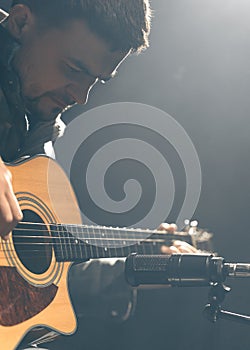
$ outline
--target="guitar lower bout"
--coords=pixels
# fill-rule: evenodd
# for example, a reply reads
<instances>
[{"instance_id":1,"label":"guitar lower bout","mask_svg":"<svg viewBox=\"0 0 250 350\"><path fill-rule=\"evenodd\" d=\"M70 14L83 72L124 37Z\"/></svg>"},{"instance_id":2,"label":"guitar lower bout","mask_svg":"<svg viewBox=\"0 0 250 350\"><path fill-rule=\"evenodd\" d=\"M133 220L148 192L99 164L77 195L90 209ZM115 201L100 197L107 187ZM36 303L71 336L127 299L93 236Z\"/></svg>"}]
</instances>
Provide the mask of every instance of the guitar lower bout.
<instances>
[{"instance_id":1,"label":"guitar lower bout","mask_svg":"<svg viewBox=\"0 0 250 350\"><path fill-rule=\"evenodd\" d=\"M0 336L1 348L8 350L15 349L25 334L34 327L41 326L52 329L63 334L72 334L76 329L76 318L71 303L68 291L67 277L71 262L57 262L52 243L51 223L57 223L61 222L81 224L81 219L76 199L70 184L62 169L52 160L44 156L40 156L16 165L9 165L8 167L12 174L13 180L13 187L24 215L23 221L13 231L8 241L0 240Z\"/></svg>"}]
</instances>

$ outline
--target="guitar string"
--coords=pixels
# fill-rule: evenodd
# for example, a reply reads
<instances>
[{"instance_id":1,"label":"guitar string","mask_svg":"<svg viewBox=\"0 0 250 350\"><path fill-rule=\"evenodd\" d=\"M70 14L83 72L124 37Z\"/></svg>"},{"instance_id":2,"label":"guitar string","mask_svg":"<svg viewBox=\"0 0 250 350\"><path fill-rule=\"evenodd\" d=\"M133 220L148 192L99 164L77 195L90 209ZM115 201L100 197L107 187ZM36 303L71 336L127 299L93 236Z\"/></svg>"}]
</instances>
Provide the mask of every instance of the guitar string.
<instances>
[{"instance_id":1,"label":"guitar string","mask_svg":"<svg viewBox=\"0 0 250 350\"><path fill-rule=\"evenodd\" d=\"M147 235L154 234L172 234L167 232L161 231L151 231L149 232L145 230L146 231L135 231L125 230L121 230L115 229L117 230L110 230L110 234L111 232L112 234L116 232L119 233L138 234L143 234ZM57 232L59 231L51 229L49 230L44 230L28 228L21 228L17 227L12 230L12 231L16 231L16 230L20 231L24 231L47 232ZM75 232L75 233L86 232L93 234L100 235L104 234L103 232L97 233L94 231L90 232L90 230L84 228L84 230L80 231L80 230ZM64 229L63 233L64 232L68 232L71 230L69 229ZM189 234L185 235L183 233L183 236L189 236ZM174 233L173 235L178 235L178 233ZM64 227L62 226L61 226L62 228Z\"/></svg>"},{"instance_id":2,"label":"guitar string","mask_svg":"<svg viewBox=\"0 0 250 350\"><path fill-rule=\"evenodd\" d=\"M89 258L99 257L122 257L127 256L130 252L135 252L134 248L138 247L136 251L137 252L141 250L144 255L146 252L146 245L149 249L146 254L156 254L154 252L158 245L162 246L162 245L166 244L166 240L159 240L149 239L142 242L134 241L135 244L124 247L125 246L117 247L108 247L92 246L89 244L85 244L85 247L81 246L79 248L90 248L92 253L90 256L83 256L84 253L89 254L85 249L85 252L76 252L77 254L74 255L74 257L68 258L69 254L66 251L67 259L63 252L56 252L56 258L60 258L65 261L73 261L79 259L79 253L81 254L80 259L83 261ZM29 255L32 253L39 252L39 258L47 257L47 252L41 252L40 250L30 249L18 249L18 253L24 253L22 257L27 259L34 259ZM30 243L33 245L40 245L40 244L53 247L54 243ZM17 251L14 249L5 247L4 251L12 253ZM118 248L120 253L113 254ZM58 246L66 245L65 246L69 244L63 243ZM162 254L158 248L157 253ZM24 243L15 243L19 245ZM125 250L129 252L125 254ZM27 254L25 257L25 252Z\"/></svg>"},{"instance_id":3,"label":"guitar string","mask_svg":"<svg viewBox=\"0 0 250 350\"><path fill-rule=\"evenodd\" d=\"M146 238L142 239L142 237L129 238L129 237L118 238L113 236L111 238L107 237L106 238L102 237L101 238L88 236L85 242L84 238L68 237L63 237L67 239L67 241L65 244L60 241L60 237L42 236L19 236L18 239L31 239L31 238L36 240L41 239L41 241L35 242L18 242L14 243L15 246L26 245L37 245L56 246L54 245L61 246L69 246L72 242L77 246L84 247L82 246L89 247L94 245L90 243L100 241L103 243L116 242L120 242L125 243L129 241L130 245L128 246L138 245L142 246L149 243L154 244L167 244L167 240L158 238ZM104 245L102 246L94 246L97 249L124 249L124 244L119 247L115 246L114 248L113 246L109 247L108 244ZM173 238L171 234L167 234L168 236L168 243L171 243L172 239ZM19 250L19 252L26 251L33 252L36 250L26 250L22 249L24 250ZM10 249L4 249L7 251L11 252L16 250ZM20 231L27 231L24 229L14 229ZM43 242L46 240L50 240L52 242ZM80 242L75 243L79 238ZM49 231L41 231L46 233Z\"/></svg>"},{"instance_id":4,"label":"guitar string","mask_svg":"<svg viewBox=\"0 0 250 350\"><path fill-rule=\"evenodd\" d=\"M74 240L78 238L83 238L84 240L84 234L90 234L94 236L89 236L85 238L94 240L95 239L99 240L112 239L118 239L120 240L131 239L132 233L127 233L127 235L122 236L119 238L117 238L113 235L98 234L89 232L77 232L73 234L78 234L82 236L83 237L74 236L71 232L65 231L63 231L63 233L72 235L65 237L61 237L62 238L65 238ZM189 235L181 235L168 233L162 234L155 233L157 234L148 235L148 233L143 232L142 231L140 236L139 233L136 237L135 234L133 239L147 239L148 237L157 236L164 236L161 238L167 237L172 239L179 238L191 238L191 236ZM30 235L24 236L26 235L20 235L22 236L18 236L18 238L48 238L56 240L61 238L60 237L56 237L55 237L48 235L43 235L39 236L35 235L34 236ZM49 231L41 230L35 230L37 231L31 230L21 229L16 228L12 232L18 231L19 232L25 232L29 231L34 232L40 232L48 234L51 233L58 233L57 231L53 230ZM121 232L117 232L118 234ZM62 232L59 233L62 234ZM97 236L102 236L100 237Z\"/></svg>"},{"instance_id":5,"label":"guitar string","mask_svg":"<svg viewBox=\"0 0 250 350\"><path fill-rule=\"evenodd\" d=\"M17 242L13 244L15 245L13 246L30 245L43 245L52 246L56 245L61 246L69 246L69 244L67 243L61 243L61 244L56 242L56 243L41 242L37 243L38 242L34 242L26 243L28 242L19 243L21 242ZM132 239L130 240L131 244L130 245L136 244L151 243L165 244L167 243L166 240L158 240L154 239L146 240L138 242L138 240L134 240ZM89 245L95 246L95 245L84 242L79 242L81 243L74 243L77 245L75 246L83 244L87 246L91 246ZM110 247L106 245L102 247L97 245L96 247L103 248L105 247L108 248ZM125 247L122 244L120 248ZM116 248L119 248L117 245ZM118 239L115 241L119 241Z\"/></svg>"},{"instance_id":6,"label":"guitar string","mask_svg":"<svg viewBox=\"0 0 250 350\"><path fill-rule=\"evenodd\" d=\"M157 254L162 254L158 247L166 243L166 242L144 241L139 244L137 242L128 246L114 247L104 247L92 246L91 254L87 251L78 252L73 256L66 252L66 256L63 251L59 251L55 252L56 260L63 261L72 261L79 260L85 261L92 258L113 257L126 257L131 253L136 252L142 254L156 254L154 249L157 249ZM30 260L34 259L34 256L30 256L30 254L39 253L39 258L48 258L48 252L46 251L41 252L40 250L32 249L18 249L18 253L22 254L22 258L28 259ZM5 247L4 252L9 253L15 253L18 255L15 249ZM91 248L91 245L88 245L83 248ZM42 244L47 246L50 244Z\"/></svg>"},{"instance_id":7,"label":"guitar string","mask_svg":"<svg viewBox=\"0 0 250 350\"><path fill-rule=\"evenodd\" d=\"M69 226L78 228L95 229L102 229L113 230L134 231L138 232L143 231L147 231L151 232L158 231L156 230L145 229L137 228L117 227L106 226L96 225L89 225L77 224L73 224L53 223L41 223L35 222L23 221L18 224L19 225L35 225L48 227L48 225L51 226L65 226L65 227ZM161 232L162 231L158 230L159 231Z\"/></svg>"},{"instance_id":8,"label":"guitar string","mask_svg":"<svg viewBox=\"0 0 250 350\"><path fill-rule=\"evenodd\" d=\"M139 243L137 242L139 241L135 241L135 244L124 247L125 246L117 247L103 247L97 246L93 247L97 250L96 252L98 256L98 253L100 253L98 250L102 249L102 252L107 254L108 252L105 250L107 249L112 252L114 250L120 249L118 250L122 252L124 257L124 250L130 250L134 248L136 246L139 248L143 249L147 245L154 249L156 248L156 244L162 245L166 241L154 240L146 240ZM30 253L39 252L39 258L42 257L47 257L47 252L42 252L43 253L42 255L40 250L30 249L19 249L18 252L21 253L26 252ZM6 248L5 246L4 251L5 252L16 252L16 250L11 248ZM53 243L42 243L40 244L49 246L47 245L53 246ZM57 256L63 257L63 254L61 254L57 252ZM32 259L35 257L31 257L28 253L28 258ZM115 257L119 257L121 255L115 254ZM86 257L82 257L82 260L86 260ZM31 243L31 244L35 245L39 243ZM90 245L86 245L86 247L90 247ZM98 257L103 257L103 253L101 256ZM64 244L67 245L67 243ZM74 260L73 257L72 260ZM148 244L151 243L150 245ZM152 252L153 254L153 249ZM21 256L24 257L26 256ZM0 259L1 261L1 256Z\"/></svg>"},{"instance_id":9,"label":"guitar string","mask_svg":"<svg viewBox=\"0 0 250 350\"><path fill-rule=\"evenodd\" d=\"M41 240L39 243L35 242L16 242L15 245L26 245L24 244L31 245L40 244L53 245L58 243L56 242L48 243L50 242L45 242ZM147 239L139 241L140 240L136 239L130 238L132 239L127 239L126 241L139 243L137 241L142 242L146 241L150 242L154 242L158 243L166 242L166 240L160 239L151 239L147 240ZM86 241L96 241L97 239L93 238L89 238L85 241L78 238L74 238L76 239L71 239L76 245L80 243L81 242L76 242L76 240L79 240L86 244L88 244L88 242ZM101 243L103 241L111 242L109 241L125 241L124 239L115 238L111 239L102 239L104 240L98 239ZM53 238L51 237L39 237L33 236L33 238L51 238L52 241L53 241ZM68 245L68 243L59 243L57 244L63 245ZM22 237L17 237L20 238L24 238ZM30 238L29 236L26 237ZM69 240L69 238L66 239Z\"/></svg>"},{"instance_id":10,"label":"guitar string","mask_svg":"<svg viewBox=\"0 0 250 350\"><path fill-rule=\"evenodd\" d=\"M124 229L114 228L109 228L110 233L113 235L116 233L120 234L124 233L128 235L137 234L137 235L142 234L143 236L148 237L152 235L157 235L168 236L184 238L187 237L191 237L191 234L184 232L186 231L173 233L157 230L143 230L137 231L139 230ZM48 229L44 230L36 229L36 230L28 228L23 228L15 227L12 232L17 231L23 231L40 232L47 233L49 232L54 233L58 233L58 231L53 229L48 230ZM89 229L85 227L81 227L87 231L79 231L74 233L79 234L92 234L96 237L99 235L103 237L103 235L107 236L107 233L99 232L101 233L96 233L96 229L94 228L95 231L89 233ZM67 231L67 229L59 233L70 233L71 235L70 228L71 225L68 225L69 229ZM66 225L64 226L59 226L62 227L66 227ZM107 229L108 228L102 227L103 228Z\"/></svg>"},{"instance_id":11,"label":"guitar string","mask_svg":"<svg viewBox=\"0 0 250 350\"><path fill-rule=\"evenodd\" d=\"M56 261L58 257L62 259L63 260L67 260L72 261L77 260L80 258L81 260L92 259L96 257L125 257L131 253L135 252L143 254L139 251L134 249L136 245L132 245L134 246L126 247L127 249L123 247L119 248L107 248L108 250L102 248L102 251L100 251L101 247L97 248L100 249L96 251L93 253L92 251L92 256L80 256L79 258L79 254L76 254L70 258L65 258L64 254L60 252L57 252L56 257ZM29 249L25 249L21 250L18 250L18 253L22 253L21 259L22 258L34 259L34 256L30 256L30 254L39 253L39 259L44 257L48 258L48 255L46 251L44 252L39 251L41 250ZM4 252L9 253L17 253L15 249L11 249L7 248L9 249L4 249ZM153 254L153 250L148 252L148 254ZM143 249L144 245L140 245L139 247ZM161 254L159 250L159 252L157 251L158 254ZM0 257L0 260L4 258ZM67 257L70 255L68 254L67 253ZM24 254L27 253L27 255ZM126 249L126 254L125 252ZM110 255L107 254L112 254Z\"/></svg>"},{"instance_id":12,"label":"guitar string","mask_svg":"<svg viewBox=\"0 0 250 350\"><path fill-rule=\"evenodd\" d=\"M29 222L21 222L17 225L36 225L48 227L48 226L69 227L73 227L81 229L85 229L98 230L103 229L111 231L113 230L116 231L120 231L136 233L145 232L153 234L153 233L166 234L164 233L171 234L167 232L169 231L154 229L155 230L138 228L117 227L106 226L96 225L91 225L71 224L65 224L51 223L43 224L45 223ZM186 231L176 231L173 234L181 235L191 235ZM203 231L195 230L197 231L195 232L205 232Z\"/></svg>"},{"instance_id":13,"label":"guitar string","mask_svg":"<svg viewBox=\"0 0 250 350\"><path fill-rule=\"evenodd\" d=\"M114 236L115 233L120 234L125 233L127 236L124 236L118 239L120 240L124 240L128 239L129 240L128 236L132 234L137 235L137 237L135 236L134 240L146 239L147 237L161 235L168 238L168 240L178 240L191 239L191 235L184 231L173 233L168 232L159 230L149 230L122 228L117 228L101 226L88 226L82 225L80 228L87 230L85 232L81 231L75 232L83 237L74 237L76 236L69 237L65 237L35 236L19 236L26 238L34 238L38 237L42 238L47 237L56 240L56 239L60 240L62 238L66 238L69 240L74 240L78 238L80 239L84 239L84 234L89 236L85 239L96 240L118 240ZM47 233L49 232L58 234L58 230L50 230L35 230L37 232L42 232ZM61 225L60 223L59 227L63 228L64 227L79 228L79 226L80 225L69 224L71 225ZM12 231L30 231L34 232L34 230L29 228L22 229L17 227ZM96 230L102 228L106 230L106 234L100 232L97 235ZM61 234L68 233L72 234L68 230L65 230L59 233ZM22 222L24 225L28 223L30 225L35 223ZM107 230L111 232L111 236L107 235ZM44 224L40 224L47 228L48 226ZM96 231L94 232L89 232L89 229ZM90 237L89 234L93 235L93 237ZM34 224L40 225L38 222ZM98 235L102 237L98 238ZM144 237L139 236L140 234Z\"/></svg>"},{"instance_id":14,"label":"guitar string","mask_svg":"<svg viewBox=\"0 0 250 350\"><path fill-rule=\"evenodd\" d=\"M166 239L160 238L143 238L139 237L135 238L118 238L120 237L103 238L89 237L84 239L83 237L64 237L68 241L65 243L61 242L59 237L43 236L18 236L17 240L32 239L37 241L35 242L18 242L14 243L15 246L26 245L49 245L68 246L74 242L74 246L81 244L96 246L96 244L91 244L94 243L101 242L103 246L107 246L108 248L108 243L121 242L121 246L124 246L124 244L130 243L131 245L145 242L168 244L176 240L176 237L167 237ZM49 240L52 242L45 242ZM107 243L107 245L104 244Z\"/></svg>"},{"instance_id":15,"label":"guitar string","mask_svg":"<svg viewBox=\"0 0 250 350\"><path fill-rule=\"evenodd\" d=\"M139 229L117 228L101 226L93 226L72 224L68 225L64 225L60 224L59 227L67 226L73 228L83 228L88 232L77 232L83 234L94 234L95 237L88 236L85 241L92 242L101 241L105 244L105 241L119 241L123 242L130 241L131 243L130 247L136 245L143 249L148 243L159 244L168 244L172 241L178 239L178 238L182 240L185 236L190 238L190 234L184 231L180 232L180 234L176 233L169 233L164 231L156 230L146 230ZM103 245L103 247L98 246L94 246L84 241L84 237L62 237L40 236L19 236L18 239L28 239L32 238L37 240L38 239L43 239L42 242L21 243L21 242L14 243L14 245L43 245L52 246L56 245L61 246L70 246L72 240L76 247L80 245L81 249L85 244L85 249L93 247L97 250L97 256L98 254L98 249L106 250L104 249L112 250L116 251L116 249L123 251L125 247L123 246L119 247L115 246L107 247ZM94 232L91 233L87 230L92 229L101 229L105 228L105 231L110 231L113 235L110 237L105 237L100 233L102 237L98 238ZM147 236L142 238L143 237L130 238L126 237L120 238L114 237L115 230L118 233L126 233L127 235L138 234L142 234ZM150 238L144 239L149 236L151 232L154 235L163 235L168 238L168 243L166 239L154 239ZM27 225L36 225L48 227L47 224L38 223L22 222L18 224ZM40 252L39 258L43 256L39 250L23 250L18 251L21 252L27 252L31 253ZM42 232L49 233L56 232L58 235L58 231L52 230L36 230L36 232ZM30 229L24 228L26 229L17 228L13 231L35 231ZM63 243L59 240L62 238L68 239L66 243ZM15 252L15 249L5 249L5 251L10 252ZM48 239L52 241L52 243L44 242L44 240L48 240ZM80 243L76 244L76 240L80 239ZM83 262L86 258L82 257ZM68 233L66 230L62 233ZM27 257L31 259L33 257ZM61 258L63 255L62 251ZM60 242L55 242L57 240ZM105 251L106 255L108 253ZM100 256L103 257L103 254ZM46 257L46 251L45 254Z\"/></svg>"},{"instance_id":16,"label":"guitar string","mask_svg":"<svg viewBox=\"0 0 250 350\"><path fill-rule=\"evenodd\" d=\"M97 247L101 248L105 247L109 248L108 244L105 245L105 243L114 242L120 242L124 244L119 247L115 247L121 249L127 242L132 243L129 245L137 244L141 243L141 244L145 243L162 244L171 244L174 240L178 240L178 238L183 240L183 236L179 237L175 234L164 233L164 238L157 238L151 237L147 235L147 237L115 237L114 236L110 237L91 237L89 236L85 238L83 237L62 237L40 236L18 236L18 240L29 239L33 239L38 242L18 242L14 243L15 246L26 245L43 245L52 246L56 245L60 247L61 246L70 246L73 242L75 246L79 246L80 244L83 249L83 245L88 246L96 246L96 244L90 244L93 243L97 243L97 241L103 242L103 247L98 245ZM61 238L67 239L67 242L61 242ZM24 229L14 229L20 231L27 231ZM49 239L52 242L44 242ZM187 236L188 237L190 240L190 236ZM42 231L47 232L48 231Z\"/></svg>"},{"instance_id":17,"label":"guitar string","mask_svg":"<svg viewBox=\"0 0 250 350\"><path fill-rule=\"evenodd\" d=\"M167 242L163 241L144 241L139 243L136 241L135 240L134 244L131 244L124 247L125 246L109 246L96 246L92 245L92 247L94 247L97 249L124 249L128 247L135 246L143 246L143 245L151 243L156 244L164 244ZM35 245L52 246L53 248L54 244L52 243L28 243L27 245ZM34 251L31 249L19 249L18 252L27 251ZM6 248L5 246L4 251L15 251L17 250L10 248ZM18 244L14 244L14 246L19 245L26 245L26 243L21 244L23 243ZM89 247L90 245L91 244L86 244L86 247ZM61 244L67 246L67 243L63 244ZM83 248L85 247L80 247Z\"/></svg>"}]
</instances>

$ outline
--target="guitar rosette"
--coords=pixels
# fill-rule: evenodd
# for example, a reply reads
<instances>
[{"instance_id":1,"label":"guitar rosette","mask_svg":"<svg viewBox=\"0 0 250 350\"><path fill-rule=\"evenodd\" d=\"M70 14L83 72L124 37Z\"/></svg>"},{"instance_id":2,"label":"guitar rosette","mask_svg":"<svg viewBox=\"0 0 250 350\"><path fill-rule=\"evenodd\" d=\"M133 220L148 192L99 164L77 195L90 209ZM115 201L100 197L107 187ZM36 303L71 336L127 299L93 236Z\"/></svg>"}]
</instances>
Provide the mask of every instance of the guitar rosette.
<instances>
[{"instance_id":1,"label":"guitar rosette","mask_svg":"<svg viewBox=\"0 0 250 350\"><path fill-rule=\"evenodd\" d=\"M195 148L190 138L182 126L167 113L159 109L145 104L125 102L104 105L90 110L80 115L67 126L64 136L56 141L55 148L57 159L66 172L70 179L78 199L84 224L95 224L108 226L154 228L164 221L175 221L181 230L186 218L191 218L196 208L201 190L201 169L199 159Z\"/></svg>"}]
</instances>

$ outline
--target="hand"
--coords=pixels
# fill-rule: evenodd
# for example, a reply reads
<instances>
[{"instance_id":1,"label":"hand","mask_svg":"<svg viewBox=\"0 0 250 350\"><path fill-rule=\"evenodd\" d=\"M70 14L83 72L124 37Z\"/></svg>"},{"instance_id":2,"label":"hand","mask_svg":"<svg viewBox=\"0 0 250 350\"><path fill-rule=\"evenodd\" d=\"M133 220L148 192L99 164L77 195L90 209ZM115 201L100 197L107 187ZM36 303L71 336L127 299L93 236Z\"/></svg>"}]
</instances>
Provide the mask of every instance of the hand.
<instances>
[{"instance_id":1,"label":"hand","mask_svg":"<svg viewBox=\"0 0 250 350\"><path fill-rule=\"evenodd\" d=\"M168 247L170 246L163 245L161 248L161 252L165 254L172 254L189 253L194 254L198 252L198 250L193 246L184 241L183 241L178 240L174 241L172 246ZM158 228L157 230L166 232L171 233L173 233L177 231L177 227L176 224L174 224L162 223Z\"/></svg>"},{"instance_id":2,"label":"hand","mask_svg":"<svg viewBox=\"0 0 250 350\"><path fill-rule=\"evenodd\" d=\"M9 239L9 234L12 230L23 217L20 207L14 193L12 186L12 177L11 173L7 168L0 157L0 236L4 239Z\"/></svg>"}]
</instances>

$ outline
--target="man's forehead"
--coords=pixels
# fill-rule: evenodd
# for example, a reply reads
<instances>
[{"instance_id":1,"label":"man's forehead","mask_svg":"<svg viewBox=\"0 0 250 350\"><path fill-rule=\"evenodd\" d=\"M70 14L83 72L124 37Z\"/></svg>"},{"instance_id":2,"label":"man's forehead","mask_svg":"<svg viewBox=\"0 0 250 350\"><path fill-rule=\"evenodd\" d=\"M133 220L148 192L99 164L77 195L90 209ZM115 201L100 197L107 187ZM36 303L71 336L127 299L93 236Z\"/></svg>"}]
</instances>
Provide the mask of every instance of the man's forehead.
<instances>
[{"instance_id":1,"label":"man's forehead","mask_svg":"<svg viewBox=\"0 0 250 350\"><path fill-rule=\"evenodd\" d=\"M63 46L65 50L64 53L68 58L75 62L78 66L86 69L87 68L92 75L97 76L109 77L113 73L123 60L127 57L128 53L120 51L112 51L108 43L103 39L98 36L92 31L90 30L85 22L81 20L73 20L65 29L63 36Z\"/></svg>"}]
</instances>

